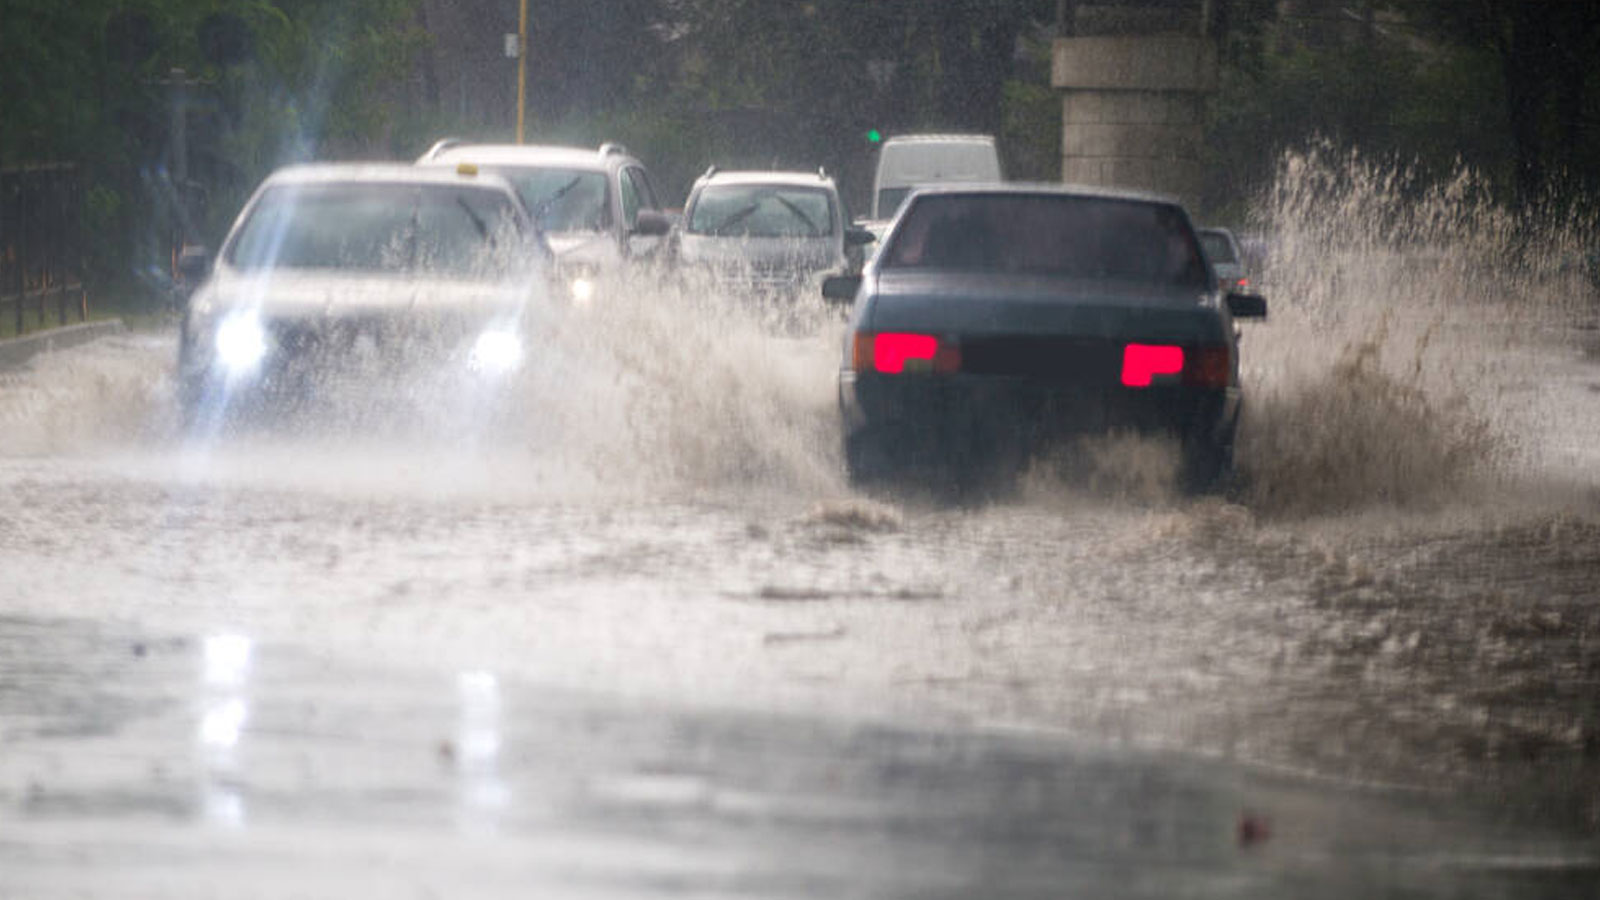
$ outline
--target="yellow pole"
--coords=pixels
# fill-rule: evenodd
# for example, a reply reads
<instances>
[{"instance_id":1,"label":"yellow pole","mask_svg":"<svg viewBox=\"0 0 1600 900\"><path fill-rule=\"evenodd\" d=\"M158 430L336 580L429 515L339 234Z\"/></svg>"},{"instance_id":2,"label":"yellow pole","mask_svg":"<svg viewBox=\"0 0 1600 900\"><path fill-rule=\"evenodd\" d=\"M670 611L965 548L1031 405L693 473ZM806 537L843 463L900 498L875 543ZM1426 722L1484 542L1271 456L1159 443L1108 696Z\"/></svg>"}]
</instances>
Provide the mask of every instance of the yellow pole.
<instances>
[{"instance_id":1,"label":"yellow pole","mask_svg":"<svg viewBox=\"0 0 1600 900\"><path fill-rule=\"evenodd\" d=\"M518 44L518 67L516 140L519 145L525 143L526 72L526 61L528 53L528 0L521 0L520 5Z\"/></svg>"}]
</instances>

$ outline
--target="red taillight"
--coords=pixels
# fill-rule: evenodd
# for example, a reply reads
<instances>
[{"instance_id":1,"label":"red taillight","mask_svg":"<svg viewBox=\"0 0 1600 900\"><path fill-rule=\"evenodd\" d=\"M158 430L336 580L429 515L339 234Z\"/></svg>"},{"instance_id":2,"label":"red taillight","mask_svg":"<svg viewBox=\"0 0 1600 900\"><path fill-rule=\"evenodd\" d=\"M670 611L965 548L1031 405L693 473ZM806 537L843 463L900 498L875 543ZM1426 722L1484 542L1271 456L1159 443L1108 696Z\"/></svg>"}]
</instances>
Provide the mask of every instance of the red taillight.
<instances>
[{"instance_id":1,"label":"red taillight","mask_svg":"<svg viewBox=\"0 0 1600 900\"><path fill-rule=\"evenodd\" d=\"M1242 292L1248 289L1250 285L1249 279L1246 277L1240 277L1235 283L1234 287L1236 291Z\"/></svg>"},{"instance_id":2,"label":"red taillight","mask_svg":"<svg viewBox=\"0 0 1600 900\"><path fill-rule=\"evenodd\" d=\"M1122 384L1128 387L1149 387L1156 375L1176 375L1184 370L1184 352L1181 347L1166 345L1126 344L1124 351L1122 374Z\"/></svg>"},{"instance_id":3,"label":"red taillight","mask_svg":"<svg viewBox=\"0 0 1600 900\"><path fill-rule=\"evenodd\" d=\"M960 348L953 342L943 341L932 335L909 333L887 333L871 334L858 332L853 336L852 365L856 371L874 371L885 374L896 374L921 372L950 373L960 370Z\"/></svg>"},{"instance_id":4,"label":"red taillight","mask_svg":"<svg viewBox=\"0 0 1600 900\"><path fill-rule=\"evenodd\" d=\"M1127 387L1140 388L1151 386L1156 376L1181 375L1181 384L1192 387L1221 388L1230 385L1232 378L1232 355L1229 347L1224 345L1185 348L1169 345L1127 344L1124 350L1122 384Z\"/></svg>"},{"instance_id":5,"label":"red taillight","mask_svg":"<svg viewBox=\"0 0 1600 900\"><path fill-rule=\"evenodd\" d=\"M1218 388L1226 387L1231 383L1233 366L1230 348L1226 346L1206 346L1189 350L1181 377L1184 385L1197 387Z\"/></svg>"},{"instance_id":6,"label":"red taillight","mask_svg":"<svg viewBox=\"0 0 1600 900\"><path fill-rule=\"evenodd\" d=\"M938 348L938 339L930 335L906 333L883 333L874 336L873 361L875 370L887 374L898 374L905 370L907 362L913 360L926 361L930 366Z\"/></svg>"}]
</instances>

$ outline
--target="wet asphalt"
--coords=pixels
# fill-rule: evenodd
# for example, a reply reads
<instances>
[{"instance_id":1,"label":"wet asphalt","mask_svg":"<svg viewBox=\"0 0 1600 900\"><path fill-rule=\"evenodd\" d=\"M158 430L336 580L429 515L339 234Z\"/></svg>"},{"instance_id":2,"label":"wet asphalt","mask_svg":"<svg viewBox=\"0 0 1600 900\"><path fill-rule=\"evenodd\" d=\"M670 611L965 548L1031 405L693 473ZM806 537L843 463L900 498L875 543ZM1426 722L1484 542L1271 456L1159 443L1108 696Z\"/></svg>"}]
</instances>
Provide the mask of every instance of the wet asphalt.
<instances>
[{"instance_id":1,"label":"wet asphalt","mask_svg":"<svg viewBox=\"0 0 1600 900\"><path fill-rule=\"evenodd\" d=\"M653 444L611 448L614 432L581 430L591 408L575 404L555 452L392 452L383 440L185 443L172 438L169 337L133 334L0 376L0 897L638 896L1593 897L1600 888L1596 789L1600 539L1591 418L1570 416L1595 391L1592 359L1542 356L1515 401L1554 422L1538 479L1500 487L1451 482L1389 510L1411 467L1376 480L1316 443L1267 448L1295 466L1274 483L1333 489L1241 502L1174 500L1140 492L1141 448L1111 447L1133 471L1107 494L1046 483L1016 499L969 509L851 494L814 438L831 426L829 402L770 372L730 425L721 406L628 406ZM1340 406L1280 408L1275 435L1297 436ZM575 476L596 467L638 479L598 491ZM1371 442L1391 421L1335 420ZM1438 445L1422 440L1410 452L1424 470ZM1360 411L1387 388L1360 382Z\"/></svg>"},{"instance_id":2,"label":"wet asphalt","mask_svg":"<svg viewBox=\"0 0 1600 900\"><path fill-rule=\"evenodd\" d=\"M984 897L1591 897L1600 875L1594 844L1506 819L1472 798L1327 781L1175 753L1155 753L1057 734L1001 729L927 729L843 718L693 709L536 686L490 673L365 664L234 634L159 636L72 620L0 619L0 897L509 897L513 896Z\"/></svg>"}]
</instances>

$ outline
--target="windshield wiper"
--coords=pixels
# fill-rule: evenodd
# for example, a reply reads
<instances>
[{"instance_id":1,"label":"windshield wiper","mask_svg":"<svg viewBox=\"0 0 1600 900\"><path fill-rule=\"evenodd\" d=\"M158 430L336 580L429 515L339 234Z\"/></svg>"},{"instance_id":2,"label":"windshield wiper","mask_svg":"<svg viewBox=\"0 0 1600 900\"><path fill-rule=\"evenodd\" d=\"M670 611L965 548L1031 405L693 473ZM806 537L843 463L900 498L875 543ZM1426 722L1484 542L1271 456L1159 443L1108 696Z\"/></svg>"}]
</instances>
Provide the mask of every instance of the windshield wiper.
<instances>
[{"instance_id":1,"label":"windshield wiper","mask_svg":"<svg viewBox=\"0 0 1600 900\"><path fill-rule=\"evenodd\" d=\"M818 226L805 212L801 207L779 194L770 195L805 224L809 231L811 237L820 236L822 232Z\"/></svg>"},{"instance_id":2,"label":"windshield wiper","mask_svg":"<svg viewBox=\"0 0 1600 900\"><path fill-rule=\"evenodd\" d=\"M473 209L463 195L457 195L456 202L466 213L478 231L481 237L493 245L488 223Z\"/></svg>"},{"instance_id":3,"label":"windshield wiper","mask_svg":"<svg viewBox=\"0 0 1600 900\"><path fill-rule=\"evenodd\" d=\"M706 231L710 234L719 235L727 228L747 218L758 210L760 205L758 201L742 208L726 217L711 228Z\"/></svg>"},{"instance_id":4,"label":"windshield wiper","mask_svg":"<svg viewBox=\"0 0 1600 900\"><path fill-rule=\"evenodd\" d=\"M584 177L580 174L539 202L534 211L534 218L542 222L549 208L582 182Z\"/></svg>"}]
</instances>

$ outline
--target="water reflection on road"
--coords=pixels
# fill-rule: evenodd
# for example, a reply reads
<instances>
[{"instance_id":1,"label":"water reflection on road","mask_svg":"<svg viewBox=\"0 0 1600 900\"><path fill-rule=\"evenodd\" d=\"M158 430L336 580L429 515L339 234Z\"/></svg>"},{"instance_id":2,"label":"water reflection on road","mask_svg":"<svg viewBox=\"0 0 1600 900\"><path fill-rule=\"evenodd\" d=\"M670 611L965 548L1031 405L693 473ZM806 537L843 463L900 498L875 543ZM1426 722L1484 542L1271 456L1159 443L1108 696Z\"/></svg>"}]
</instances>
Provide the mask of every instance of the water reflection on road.
<instances>
[{"instance_id":1,"label":"water reflection on road","mask_svg":"<svg viewBox=\"0 0 1600 900\"><path fill-rule=\"evenodd\" d=\"M1311 897L1419 895L1461 897L1588 897L1600 874L1593 844L1492 817L1485 807L1426 793L1355 787L1024 731L904 729L841 718L697 712L509 683L483 670L441 674L407 667L349 666L286 646L259 646L237 633L170 641L72 624L13 620L0 622L7 679L29 677L33 716L20 718L14 696L0 712L9 726L0 778L0 894L28 898L216 895L338 897L353 887L388 896L501 897L561 889L564 895ZM120 671L112 691L142 713L104 722L100 711L76 702ZM192 807L183 801L182 748L198 744L202 796ZM72 646L85 667L47 679L63 646ZM191 701L205 711L198 725L184 713Z\"/></svg>"},{"instance_id":2,"label":"water reflection on road","mask_svg":"<svg viewBox=\"0 0 1600 900\"><path fill-rule=\"evenodd\" d=\"M201 806L208 821L227 826L243 826L246 815L245 802L239 789L240 743L249 719L248 683L253 646L250 638L235 633L206 636L202 642L202 672L197 697L203 709L196 735L200 760L202 793Z\"/></svg>"}]
</instances>

